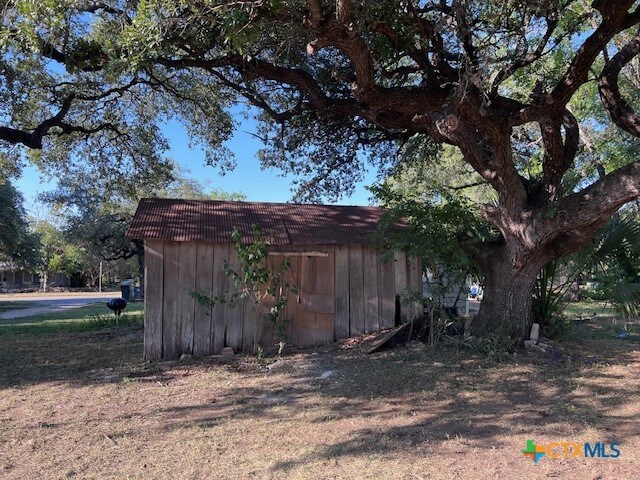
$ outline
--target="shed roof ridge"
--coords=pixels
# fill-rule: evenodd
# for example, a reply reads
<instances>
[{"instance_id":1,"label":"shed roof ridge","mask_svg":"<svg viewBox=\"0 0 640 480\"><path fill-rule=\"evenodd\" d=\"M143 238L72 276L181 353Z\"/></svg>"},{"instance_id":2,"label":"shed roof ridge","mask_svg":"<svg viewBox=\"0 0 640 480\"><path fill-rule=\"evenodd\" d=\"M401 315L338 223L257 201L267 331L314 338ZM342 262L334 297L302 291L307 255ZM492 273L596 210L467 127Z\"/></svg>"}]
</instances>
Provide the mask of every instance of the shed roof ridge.
<instances>
[{"instance_id":1,"label":"shed roof ridge","mask_svg":"<svg viewBox=\"0 0 640 480\"><path fill-rule=\"evenodd\" d=\"M245 241L252 242L255 236L251 225L256 224L265 232L269 231L273 238L274 245L369 245L376 242L371 236L378 231L379 221L387 210L381 207L282 203L210 200L170 199L149 197L140 201L130 227L126 234L128 238L144 240L150 239L172 241L185 241L215 243L232 243L232 231L237 228ZM406 228L405 222L401 222L398 227Z\"/></svg>"},{"instance_id":2,"label":"shed roof ridge","mask_svg":"<svg viewBox=\"0 0 640 480\"><path fill-rule=\"evenodd\" d=\"M253 205L262 205L296 207L320 207L329 208L362 209L369 209L374 211L378 210L382 211L387 210L383 207L374 205L349 205L335 204L313 203L285 202L271 202L259 201L237 200L202 199L177 198L156 197L144 197L139 202L148 201L183 202L202 203L215 203L240 205L244 204Z\"/></svg>"}]
</instances>

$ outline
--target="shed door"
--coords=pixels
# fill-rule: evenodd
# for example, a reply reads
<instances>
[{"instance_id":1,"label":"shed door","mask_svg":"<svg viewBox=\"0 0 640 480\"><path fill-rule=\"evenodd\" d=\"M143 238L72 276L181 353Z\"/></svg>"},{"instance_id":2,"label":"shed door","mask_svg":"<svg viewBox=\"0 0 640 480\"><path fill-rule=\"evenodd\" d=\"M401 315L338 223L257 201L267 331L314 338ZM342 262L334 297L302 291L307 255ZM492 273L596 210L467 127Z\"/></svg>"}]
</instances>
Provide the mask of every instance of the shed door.
<instances>
[{"instance_id":1,"label":"shed door","mask_svg":"<svg viewBox=\"0 0 640 480\"><path fill-rule=\"evenodd\" d=\"M318 256L303 256L299 257L298 283L298 307L296 317L293 322L293 343L299 346L330 343L334 341L334 255L331 251L326 257Z\"/></svg>"}]
</instances>

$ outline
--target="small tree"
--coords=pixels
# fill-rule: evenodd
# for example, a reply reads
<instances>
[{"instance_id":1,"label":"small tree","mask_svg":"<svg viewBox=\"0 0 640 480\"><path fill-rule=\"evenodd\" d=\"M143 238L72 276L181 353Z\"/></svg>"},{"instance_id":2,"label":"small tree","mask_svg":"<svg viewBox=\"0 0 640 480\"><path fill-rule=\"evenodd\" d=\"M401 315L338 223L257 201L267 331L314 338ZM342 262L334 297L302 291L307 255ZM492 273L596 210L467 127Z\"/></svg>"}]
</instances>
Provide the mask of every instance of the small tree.
<instances>
[{"instance_id":1,"label":"small tree","mask_svg":"<svg viewBox=\"0 0 640 480\"><path fill-rule=\"evenodd\" d=\"M233 230L232 237L240 264L236 268L227 261L224 262L225 273L236 285L238 291L217 296L209 296L200 291L196 291L191 293L204 308L211 308L219 303L229 303L232 307L246 299L250 302L254 311L259 311L267 304L271 305L268 312L263 315L264 325L273 328L280 343L280 352L287 338L286 329L290 320L283 315L288 302L288 295L297 292L295 284L287 278L291 265L290 259L286 257L274 268L270 268L268 261L269 252L268 243L257 225L253 223L252 228L253 242L245 242L237 228ZM257 329L255 342L257 346Z\"/></svg>"},{"instance_id":2,"label":"small tree","mask_svg":"<svg viewBox=\"0 0 640 480\"><path fill-rule=\"evenodd\" d=\"M451 173L452 162L445 162L441 167L435 168L431 165L416 165L398 172L384 183L371 189L375 196L390 213L385 216L382 226L382 239L390 251L397 250L407 251L410 255L420 257L426 273L430 274L431 303L437 308L442 308L441 300L444 296L458 293L468 276L479 277L481 272L470 256L465 247L467 243L473 243L481 240L490 234L488 228L480 221L478 212L470 198L462 192L462 188L446 186L438 176L447 167ZM400 219L409 220L410 229L395 231L386 227ZM463 175L459 180L463 183L469 182L473 183L475 179Z\"/></svg>"}]
</instances>

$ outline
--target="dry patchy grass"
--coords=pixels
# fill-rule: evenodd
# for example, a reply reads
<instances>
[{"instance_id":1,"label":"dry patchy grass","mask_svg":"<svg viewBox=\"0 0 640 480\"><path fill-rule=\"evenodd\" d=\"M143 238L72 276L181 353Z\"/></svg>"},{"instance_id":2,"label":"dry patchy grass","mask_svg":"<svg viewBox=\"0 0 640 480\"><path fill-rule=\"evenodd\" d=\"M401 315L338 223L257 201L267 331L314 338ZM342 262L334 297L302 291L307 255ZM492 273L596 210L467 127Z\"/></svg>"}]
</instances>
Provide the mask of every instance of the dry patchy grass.
<instances>
[{"instance_id":1,"label":"dry patchy grass","mask_svg":"<svg viewBox=\"0 0 640 480\"><path fill-rule=\"evenodd\" d=\"M361 479L544 478L635 479L640 461L640 390L640 342L636 334L622 341L603 325L579 325L573 340L565 344L566 351L555 355L521 352L504 363L492 364L476 354L447 344L433 351L423 346L399 349L367 356L362 342L353 341L323 349L292 352L269 369L256 363L254 357L238 357L225 363L213 358L180 362L145 363L141 361L141 330L129 327L42 335L24 334L0 335L0 476L6 478L174 478L189 479L228 478ZM554 441L620 441L622 456L618 459L542 460L537 466L520 453L529 437L539 443Z\"/></svg>"}]
</instances>

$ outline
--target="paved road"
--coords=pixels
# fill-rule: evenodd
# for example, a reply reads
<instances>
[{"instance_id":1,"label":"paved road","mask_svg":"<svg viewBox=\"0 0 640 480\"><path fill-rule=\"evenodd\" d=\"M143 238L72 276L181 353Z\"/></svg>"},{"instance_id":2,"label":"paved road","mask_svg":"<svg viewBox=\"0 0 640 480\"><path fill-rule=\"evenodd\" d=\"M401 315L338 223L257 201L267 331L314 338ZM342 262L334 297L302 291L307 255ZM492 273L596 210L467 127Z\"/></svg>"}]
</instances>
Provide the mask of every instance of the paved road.
<instances>
[{"instance_id":1,"label":"paved road","mask_svg":"<svg viewBox=\"0 0 640 480\"><path fill-rule=\"evenodd\" d=\"M119 292L105 292L101 293L77 293L59 294L55 293L47 294L40 293L18 294L0 294L0 302L28 302L34 304L26 308L22 308L5 312L0 314L0 319L9 319L25 317L42 313L71 309L94 303L102 303L111 298L120 297Z\"/></svg>"}]
</instances>

